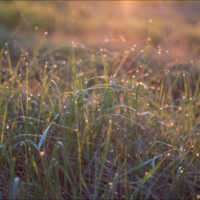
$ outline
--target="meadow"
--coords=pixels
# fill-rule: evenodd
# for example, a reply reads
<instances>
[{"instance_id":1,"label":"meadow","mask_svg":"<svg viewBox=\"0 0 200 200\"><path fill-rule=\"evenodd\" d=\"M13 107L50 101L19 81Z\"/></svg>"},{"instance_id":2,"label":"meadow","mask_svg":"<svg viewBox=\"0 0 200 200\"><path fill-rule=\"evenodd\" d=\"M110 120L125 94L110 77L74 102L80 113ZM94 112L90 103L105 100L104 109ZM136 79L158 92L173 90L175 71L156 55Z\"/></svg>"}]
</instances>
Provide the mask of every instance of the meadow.
<instances>
[{"instance_id":1,"label":"meadow","mask_svg":"<svg viewBox=\"0 0 200 200\"><path fill-rule=\"evenodd\" d=\"M200 176L199 167L200 159L199 88L200 83L199 62L199 39L198 14L193 17L189 16L184 21L178 13L172 18L173 9L181 8L182 13L184 9L177 3L164 2L160 7L158 2L147 3L115 2L110 2L116 11L111 13L111 8L104 3L82 2L80 7L76 2L29 2L32 7L31 11L27 10L27 2L9 2L0 2L0 30L1 34L0 43L0 133L0 199L200 199ZM162 6L167 9L162 12L166 19L160 20L155 11L158 6L162 11ZM189 4L192 15L199 4L197 2ZM132 18L132 12L143 18ZM106 15L97 15L102 9L105 11ZM107 34L99 33L99 27L103 27L103 32ZM123 17L122 4L127 14ZM145 11L144 16L136 10ZM96 18L92 18L92 11L96 14ZM134 10L128 10L131 4ZM169 23L163 27L164 21ZM88 5L93 9L89 10Z\"/></svg>"}]
</instances>

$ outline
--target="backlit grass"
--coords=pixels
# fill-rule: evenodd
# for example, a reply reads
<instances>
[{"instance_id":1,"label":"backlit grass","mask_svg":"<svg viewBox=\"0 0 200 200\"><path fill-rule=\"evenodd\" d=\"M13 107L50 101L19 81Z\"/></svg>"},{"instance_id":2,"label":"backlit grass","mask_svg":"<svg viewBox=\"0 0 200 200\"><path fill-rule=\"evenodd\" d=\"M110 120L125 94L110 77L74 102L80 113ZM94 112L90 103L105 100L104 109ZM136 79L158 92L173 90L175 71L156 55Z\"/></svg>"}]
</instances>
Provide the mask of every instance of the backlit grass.
<instances>
[{"instance_id":1,"label":"backlit grass","mask_svg":"<svg viewBox=\"0 0 200 200\"><path fill-rule=\"evenodd\" d=\"M34 44L32 56L24 51L18 62L14 65L10 57L8 43L1 50L2 58L1 62L0 113L1 148L0 167L0 197L6 199L10 198L23 199L127 199L184 199L199 198L199 128L199 84L200 78L196 61L176 62L166 65L164 60L166 51L162 49L155 49L150 46L138 51L134 47L120 55L114 54L106 49L94 50L74 42L40 53L43 39Z\"/></svg>"}]
</instances>

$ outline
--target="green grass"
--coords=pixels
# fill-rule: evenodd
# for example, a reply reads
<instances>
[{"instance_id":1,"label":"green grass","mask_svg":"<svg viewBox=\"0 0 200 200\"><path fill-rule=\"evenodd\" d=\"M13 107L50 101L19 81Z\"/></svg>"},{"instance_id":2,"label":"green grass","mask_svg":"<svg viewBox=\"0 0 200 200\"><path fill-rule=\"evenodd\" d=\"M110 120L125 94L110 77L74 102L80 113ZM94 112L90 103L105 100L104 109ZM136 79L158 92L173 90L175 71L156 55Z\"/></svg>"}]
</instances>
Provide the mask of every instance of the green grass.
<instances>
[{"instance_id":1,"label":"green grass","mask_svg":"<svg viewBox=\"0 0 200 200\"><path fill-rule=\"evenodd\" d=\"M73 42L54 47L49 46L46 34L41 36L42 29L48 30L51 35L55 28L54 24L58 23L60 34L66 27L62 26L66 19L71 19L71 15L75 10L78 17L82 16L76 25L70 26L70 35L78 33L89 35L98 32L90 25L97 22L91 16L91 11L85 8L76 8L76 4L68 4L68 18L64 17L65 9L59 4L41 2L41 7L36 7L34 2L29 2L32 6L32 11L28 10L25 2L17 2L19 9L24 15L26 20L19 17L13 3L9 2L9 8L5 6L8 2L1 2L3 10L0 15L1 20L9 26L16 26L12 19L16 17L15 24L22 20L25 25L19 33L19 26L12 35L8 37L7 29L2 28L6 36L6 45L1 40L0 53L0 144L0 199L199 199L199 177L199 154L200 149L199 136L200 130L199 117L199 87L200 83L199 60L195 58L195 51L198 52L198 44L183 61L178 61L176 56L162 48L143 39L146 44L145 48L140 49L141 41L126 51L114 52L105 48L90 48L86 45ZM107 23L107 17L99 15L105 29L109 31L111 22L115 30L114 37L123 29L123 25L127 26L127 34L134 30L140 37L147 37L144 33L148 28L148 35L155 41L162 23L157 17L153 18L153 26L147 26L147 22L125 17L121 13L117 17L115 12L111 14L118 18ZM180 37L178 28L174 38L168 35L169 44L177 40L176 46L181 41L189 41L191 46L198 41L198 27L191 33L188 25L180 29L185 38ZM32 35L27 43L20 42L26 27L31 29ZM182 22L178 15L176 19L181 27ZM166 52L171 62L166 64ZM166 27L166 31L176 24L174 20L170 27ZM33 26L39 26L39 30L32 31ZM6 15L11 7L13 15ZM126 24L117 23L123 18ZM52 23L44 23L48 17ZM18 34L22 34L19 38L12 40ZM105 9L106 14L110 14L109 9ZM36 19L31 17L37 12ZM60 19L57 13L58 9L61 15ZM120 6L113 3L116 9ZM37 17L41 20L39 25ZM148 15L143 18L148 20ZM53 10L52 5L57 7Z\"/></svg>"},{"instance_id":2,"label":"green grass","mask_svg":"<svg viewBox=\"0 0 200 200\"><path fill-rule=\"evenodd\" d=\"M33 45L33 55L23 55L15 66L10 58L9 49L6 44L1 50L2 57L1 65L4 81L0 88L0 129L1 133L0 182L0 198L27 199L136 199L197 199L199 188L199 143L199 88L200 74L195 67L196 62L181 64L177 62L168 66L156 67L157 60L164 61L158 50L150 47L145 48L144 52L131 50L120 58L105 50L97 51L74 43L52 50L47 49L44 53L38 55L43 39ZM166 69L170 69L171 84L165 84L167 74ZM150 60L149 56L153 51L155 59ZM68 53L63 53L62 48ZM173 72L178 72L174 77Z\"/></svg>"}]
</instances>

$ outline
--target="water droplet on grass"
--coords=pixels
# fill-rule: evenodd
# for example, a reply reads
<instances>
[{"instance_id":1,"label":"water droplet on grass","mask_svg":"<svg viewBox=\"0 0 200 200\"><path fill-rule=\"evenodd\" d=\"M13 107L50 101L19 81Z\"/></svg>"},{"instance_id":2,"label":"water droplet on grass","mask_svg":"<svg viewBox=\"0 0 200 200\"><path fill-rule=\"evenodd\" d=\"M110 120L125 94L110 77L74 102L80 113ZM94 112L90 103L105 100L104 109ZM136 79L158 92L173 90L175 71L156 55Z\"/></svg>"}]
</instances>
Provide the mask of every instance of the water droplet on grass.
<instances>
[{"instance_id":1,"label":"water droplet on grass","mask_svg":"<svg viewBox=\"0 0 200 200\"><path fill-rule=\"evenodd\" d=\"M107 37L104 41L105 41L106 43L110 41L109 40Z\"/></svg>"},{"instance_id":2,"label":"water droplet on grass","mask_svg":"<svg viewBox=\"0 0 200 200\"><path fill-rule=\"evenodd\" d=\"M148 39L148 41L151 41L152 40L149 36Z\"/></svg>"},{"instance_id":3,"label":"water droplet on grass","mask_svg":"<svg viewBox=\"0 0 200 200\"><path fill-rule=\"evenodd\" d=\"M122 38L122 42L126 42L126 39L124 38Z\"/></svg>"}]
</instances>

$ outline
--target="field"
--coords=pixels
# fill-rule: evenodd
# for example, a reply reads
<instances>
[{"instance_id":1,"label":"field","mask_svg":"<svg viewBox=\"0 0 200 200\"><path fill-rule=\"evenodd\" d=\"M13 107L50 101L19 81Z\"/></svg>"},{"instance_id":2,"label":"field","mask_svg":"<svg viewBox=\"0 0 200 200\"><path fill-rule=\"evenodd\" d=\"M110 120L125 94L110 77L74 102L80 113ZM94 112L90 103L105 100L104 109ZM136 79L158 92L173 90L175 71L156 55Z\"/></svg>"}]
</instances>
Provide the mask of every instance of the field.
<instances>
[{"instance_id":1,"label":"field","mask_svg":"<svg viewBox=\"0 0 200 200\"><path fill-rule=\"evenodd\" d=\"M124 1L108 2L82 1L78 2L64 1L16 1L12 2L0 1L0 133L0 199L200 199L200 137L200 106L199 41L200 43L199 12L200 6L199 2L138 2Z\"/></svg>"}]
</instances>

